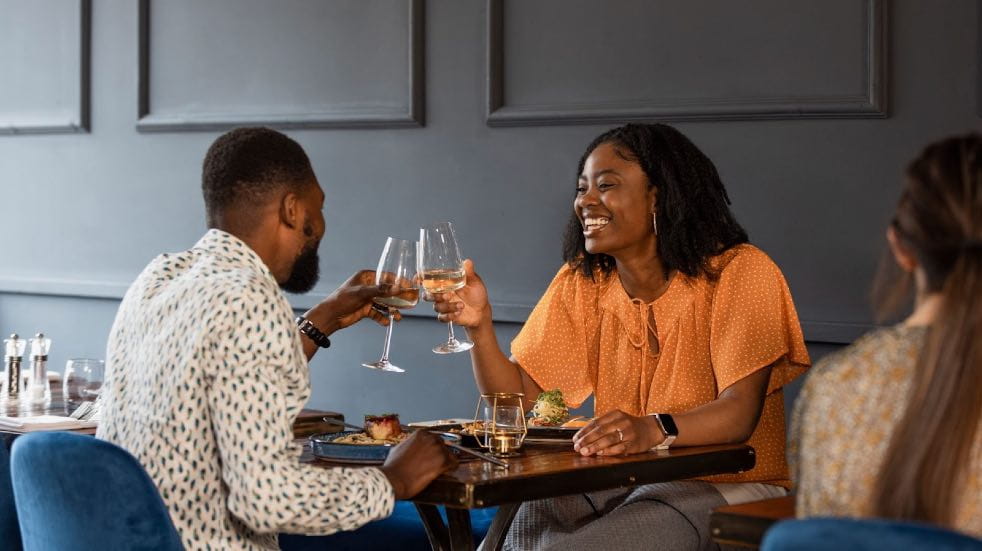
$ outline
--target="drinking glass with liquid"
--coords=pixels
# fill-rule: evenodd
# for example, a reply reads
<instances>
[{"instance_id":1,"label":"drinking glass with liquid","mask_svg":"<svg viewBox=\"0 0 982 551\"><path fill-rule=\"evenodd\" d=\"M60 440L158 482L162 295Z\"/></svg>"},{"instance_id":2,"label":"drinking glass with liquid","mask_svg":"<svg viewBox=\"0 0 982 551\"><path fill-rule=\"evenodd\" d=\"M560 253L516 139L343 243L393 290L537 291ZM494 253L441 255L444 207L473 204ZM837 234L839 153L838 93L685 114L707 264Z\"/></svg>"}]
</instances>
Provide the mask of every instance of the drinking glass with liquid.
<instances>
[{"instance_id":1,"label":"drinking glass with liquid","mask_svg":"<svg viewBox=\"0 0 982 551\"><path fill-rule=\"evenodd\" d=\"M389 359L390 346L395 314L397 310L413 308L418 303L419 291L417 284L417 242L388 237L384 246L376 272L375 285L396 285L402 290L394 296L376 297L373 301L388 314L389 319L381 358L375 362L362 364L364 367L392 372L404 372L405 370L391 363Z\"/></svg>"},{"instance_id":2,"label":"drinking glass with liquid","mask_svg":"<svg viewBox=\"0 0 982 551\"><path fill-rule=\"evenodd\" d=\"M428 294L441 294L453 292L463 287L467 283L461 256L451 222L442 222L420 228L419 255L419 271L423 287ZM473 343L466 340L460 340L455 337L452 322L448 322L448 340L431 349L436 353L443 354L463 352L473 347Z\"/></svg>"},{"instance_id":3,"label":"drinking glass with liquid","mask_svg":"<svg viewBox=\"0 0 982 551\"><path fill-rule=\"evenodd\" d=\"M66 361L66 366L62 380L63 398L65 402L75 402L96 399L100 393L104 375L105 363L102 359L80 358L73 358Z\"/></svg>"},{"instance_id":4,"label":"drinking glass with liquid","mask_svg":"<svg viewBox=\"0 0 982 551\"><path fill-rule=\"evenodd\" d=\"M522 446L527 433L527 429L522 401L523 394L517 393L492 393L482 394L479 404L479 415L476 415L475 424L479 428L475 430L475 435L482 446L488 449L493 455L505 457L517 455Z\"/></svg>"}]
</instances>

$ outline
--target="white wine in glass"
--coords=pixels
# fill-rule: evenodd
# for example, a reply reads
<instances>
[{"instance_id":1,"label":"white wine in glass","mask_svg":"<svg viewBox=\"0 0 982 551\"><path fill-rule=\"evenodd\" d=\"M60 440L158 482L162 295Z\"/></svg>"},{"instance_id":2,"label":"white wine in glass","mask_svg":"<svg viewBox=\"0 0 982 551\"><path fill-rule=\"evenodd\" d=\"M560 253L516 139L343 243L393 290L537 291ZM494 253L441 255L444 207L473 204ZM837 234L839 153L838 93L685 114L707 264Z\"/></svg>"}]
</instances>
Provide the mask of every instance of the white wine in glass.
<instances>
[{"instance_id":1,"label":"white wine in glass","mask_svg":"<svg viewBox=\"0 0 982 551\"><path fill-rule=\"evenodd\" d=\"M385 341L381 358L376 362L362 364L364 367L392 372L404 372L405 370L391 363L389 359L391 336L394 324L394 315L396 310L412 308L418 303L419 291L416 286L417 266L417 242L388 237L377 267L375 281L376 285L397 285L403 290L394 296L377 297L372 301L381 307L388 313L389 323L386 329Z\"/></svg>"},{"instance_id":2,"label":"white wine in glass","mask_svg":"<svg viewBox=\"0 0 982 551\"><path fill-rule=\"evenodd\" d=\"M466 284L466 280L465 271L458 269L433 269L422 271L422 283L425 290L431 294L435 294L451 292L461 288Z\"/></svg>"},{"instance_id":3,"label":"white wine in glass","mask_svg":"<svg viewBox=\"0 0 982 551\"><path fill-rule=\"evenodd\" d=\"M411 309L417 305L419 296L419 290L414 288L408 289L394 296L380 297L373 299L374 303L386 308L403 309Z\"/></svg>"},{"instance_id":4,"label":"white wine in glass","mask_svg":"<svg viewBox=\"0 0 982 551\"><path fill-rule=\"evenodd\" d=\"M423 287L429 294L441 294L456 291L466 285L466 278L458 245L450 222L443 222L421 228L419 246L419 271ZM454 334L452 322L448 322L448 340L433 348L433 352L440 354L448 354L466 351L473 347L473 343L465 340L458 340Z\"/></svg>"}]
</instances>

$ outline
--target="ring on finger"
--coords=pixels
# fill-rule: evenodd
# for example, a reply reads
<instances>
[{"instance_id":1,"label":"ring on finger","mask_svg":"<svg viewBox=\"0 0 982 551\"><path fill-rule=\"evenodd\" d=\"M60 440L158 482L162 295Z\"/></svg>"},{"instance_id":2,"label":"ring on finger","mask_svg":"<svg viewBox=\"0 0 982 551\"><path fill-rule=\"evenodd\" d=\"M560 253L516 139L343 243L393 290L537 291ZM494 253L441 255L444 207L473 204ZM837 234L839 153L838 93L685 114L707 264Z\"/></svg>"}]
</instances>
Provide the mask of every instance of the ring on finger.
<instances>
[{"instance_id":1,"label":"ring on finger","mask_svg":"<svg viewBox=\"0 0 982 551\"><path fill-rule=\"evenodd\" d=\"M624 435L622 429L618 428L615 429L618 435L618 443L623 442L624 440Z\"/></svg>"}]
</instances>

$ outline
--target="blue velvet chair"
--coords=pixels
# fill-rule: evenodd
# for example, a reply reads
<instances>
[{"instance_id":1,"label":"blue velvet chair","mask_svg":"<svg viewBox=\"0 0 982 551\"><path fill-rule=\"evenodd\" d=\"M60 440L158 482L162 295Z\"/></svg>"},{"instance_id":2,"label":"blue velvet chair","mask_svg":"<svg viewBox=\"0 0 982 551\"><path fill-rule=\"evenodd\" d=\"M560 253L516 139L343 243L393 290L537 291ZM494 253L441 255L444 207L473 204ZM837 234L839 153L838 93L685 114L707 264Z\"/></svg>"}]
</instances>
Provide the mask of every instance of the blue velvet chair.
<instances>
[{"instance_id":1,"label":"blue velvet chair","mask_svg":"<svg viewBox=\"0 0 982 551\"><path fill-rule=\"evenodd\" d=\"M10 469L10 459L8 449L8 441L4 440L0 442L0 547L5 550L12 551L20 551L22 547L21 539L16 510L13 489L11 484Z\"/></svg>"},{"instance_id":2,"label":"blue velvet chair","mask_svg":"<svg viewBox=\"0 0 982 551\"><path fill-rule=\"evenodd\" d=\"M322 537L281 534L279 540L282 551L302 551L329 550L336 551L379 551L395 549L402 551L431 551L431 547L420 519L414 505L407 501L397 501L390 517L370 523L350 532L342 532ZM498 508L492 508L471 510L471 523L476 547L486 534Z\"/></svg>"},{"instance_id":3,"label":"blue velvet chair","mask_svg":"<svg viewBox=\"0 0 982 551\"><path fill-rule=\"evenodd\" d=\"M28 551L86 551L95 549L132 550L183 550L181 542L154 484L134 457L121 448L93 437L65 432L24 434L14 442L11 455L11 473L24 549Z\"/></svg>"},{"instance_id":4,"label":"blue velvet chair","mask_svg":"<svg viewBox=\"0 0 982 551\"><path fill-rule=\"evenodd\" d=\"M761 547L761 551L850 551L909 550L929 549L933 551L982 551L982 541L968 536L929 525L874 519L864 520L837 518L814 518L812 519L783 521L774 525L765 535Z\"/></svg>"}]
</instances>

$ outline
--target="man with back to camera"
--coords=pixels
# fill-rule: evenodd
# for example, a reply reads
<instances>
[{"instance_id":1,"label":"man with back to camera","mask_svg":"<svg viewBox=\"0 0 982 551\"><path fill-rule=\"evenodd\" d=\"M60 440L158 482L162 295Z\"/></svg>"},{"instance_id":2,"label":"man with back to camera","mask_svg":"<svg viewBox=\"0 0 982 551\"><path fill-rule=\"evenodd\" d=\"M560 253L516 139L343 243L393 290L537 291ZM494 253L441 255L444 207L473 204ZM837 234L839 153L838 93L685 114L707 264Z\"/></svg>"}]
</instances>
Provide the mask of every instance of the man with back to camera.
<instances>
[{"instance_id":1,"label":"man with back to camera","mask_svg":"<svg viewBox=\"0 0 982 551\"><path fill-rule=\"evenodd\" d=\"M370 308L372 297L399 292L374 286L374 271L360 271L301 318L302 336L282 290L298 293L309 291L318 279L318 246L326 228L322 211L324 195L304 150L291 138L268 128L237 128L217 138L204 159L202 184L209 229L190 251L160 255L147 266L125 294L109 336L102 413L98 436L133 452L156 483L186 548L277 549L277 532L324 534L350 529L391 514L394 499L409 498L456 462L438 437L421 430L393 449L383 467L322 469L298 463L299 447L293 443L292 423L311 394L307 361L330 334L369 316L382 324L388 321Z\"/></svg>"}]
</instances>

